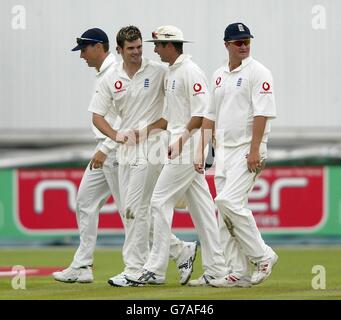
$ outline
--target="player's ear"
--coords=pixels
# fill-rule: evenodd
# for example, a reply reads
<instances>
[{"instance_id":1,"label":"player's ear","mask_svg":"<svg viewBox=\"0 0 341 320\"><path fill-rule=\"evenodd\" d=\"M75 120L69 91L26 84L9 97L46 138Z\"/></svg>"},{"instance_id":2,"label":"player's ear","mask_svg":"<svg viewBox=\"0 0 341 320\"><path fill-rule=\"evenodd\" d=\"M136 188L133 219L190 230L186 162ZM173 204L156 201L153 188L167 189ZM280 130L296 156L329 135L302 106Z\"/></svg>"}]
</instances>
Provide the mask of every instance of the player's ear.
<instances>
[{"instance_id":1,"label":"player's ear","mask_svg":"<svg viewBox=\"0 0 341 320\"><path fill-rule=\"evenodd\" d=\"M119 46L117 46L116 49L117 54L121 54L122 52L122 48Z\"/></svg>"}]
</instances>

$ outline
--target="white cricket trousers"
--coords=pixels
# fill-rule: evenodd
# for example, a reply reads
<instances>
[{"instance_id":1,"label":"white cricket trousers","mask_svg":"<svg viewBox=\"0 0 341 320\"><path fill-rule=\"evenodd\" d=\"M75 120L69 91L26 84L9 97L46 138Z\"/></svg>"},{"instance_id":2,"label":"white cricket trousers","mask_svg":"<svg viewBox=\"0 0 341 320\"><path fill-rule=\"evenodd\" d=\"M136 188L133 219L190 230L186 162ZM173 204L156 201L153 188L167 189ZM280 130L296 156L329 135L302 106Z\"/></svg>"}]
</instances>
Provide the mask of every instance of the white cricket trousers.
<instances>
[{"instance_id":1,"label":"white cricket trousers","mask_svg":"<svg viewBox=\"0 0 341 320\"><path fill-rule=\"evenodd\" d=\"M217 193L215 201L221 216L219 219L220 237L224 247L224 251L227 262L234 272L243 275L249 275L249 261L254 262L260 261L265 259L272 255L272 249L266 245L259 231L251 211L247 206L249 192L252 190L258 174L248 172L246 155L250 152L250 143L239 147L232 148L228 147L221 147L216 149L216 161L215 182ZM267 156L266 144L261 143L260 152L261 159L265 160Z\"/></svg>"},{"instance_id":2,"label":"white cricket trousers","mask_svg":"<svg viewBox=\"0 0 341 320\"><path fill-rule=\"evenodd\" d=\"M154 219L154 233L153 244L149 258L144 268L155 273L160 276L165 276L168 264L168 259L171 237L171 229L174 211L174 208L179 199L185 196L192 219L198 233L198 236L201 244L203 269L205 274L215 277L223 277L226 273L225 262L219 239L218 225L215 212L215 206L204 175L197 173L194 169L193 164L165 164L157 182L152 196L151 205L151 214Z\"/></svg>"},{"instance_id":3,"label":"white cricket trousers","mask_svg":"<svg viewBox=\"0 0 341 320\"><path fill-rule=\"evenodd\" d=\"M99 211L112 193L115 203L119 212L121 212L121 206L119 194L118 171L118 165L116 161L116 152L112 151L108 156L104 164L102 169L94 169L90 170L89 163L83 175L77 196L77 205L76 210L78 227L80 235L80 243L70 267L77 268L94 264L93 263L93 256L96 244L98 227ZM98 145L95 151L97 151Z\"/></svg>"},{"instance_id":4,"label":"white cricket trousers","mask_svg":"<svg viewBox=\"0 0 341 320\"><path fill-rule=\"evenodd\" d=\"M133 274L141 271L149 256L150 250L150 244L153 240L153 231L150 212L150 203L154 188L162 168L162 164L156 165L147 162L142 164L119 164L120 195L123 207L123 218L125 221L125 238L123 250L123 254L125 266L124 274ZM180 255L185 246L185 243L172 234L169 253L166 257L176 260Z\"/></svg>"}]
</instances>

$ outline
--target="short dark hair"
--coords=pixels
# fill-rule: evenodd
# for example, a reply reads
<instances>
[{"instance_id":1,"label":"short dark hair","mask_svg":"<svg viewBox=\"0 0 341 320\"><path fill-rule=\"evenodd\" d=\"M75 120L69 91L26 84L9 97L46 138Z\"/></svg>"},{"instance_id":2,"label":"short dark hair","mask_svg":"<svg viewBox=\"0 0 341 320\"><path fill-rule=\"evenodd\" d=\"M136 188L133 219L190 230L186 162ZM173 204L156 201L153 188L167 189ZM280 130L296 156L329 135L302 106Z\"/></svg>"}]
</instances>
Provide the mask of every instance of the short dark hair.
<instances>
[{"instance_id":1,"label":"short dark hair","mask_svg":"<svg viewBox=\"0 0 341 320\"><path fill-rule=\"evenodd\" d=\"M142 40L142 36L140 31L137 27L133 26L129 26L121 28L117 34L116 39L117 45L122 48L124 47L124 43L125 41L129 41L130 42L135 40L140 39Z\"/></svg>"},{"instance_id":2,"label":"short dark hair","mask_svg":"<svg viewBox=\"0 0 341 320\"><path fill-rule=\"evenodd\" d=\"M109 44L110 43L104 43L102 44L103 46L104 52L108 52L110 47Z\"/></svg>"},{"instance_id":3,"label":"short dark hair","mask_svg":"<svg viewBox=\"0 0 341 320\"><path fill-rule=\"evenodd\" d=\"M165 46L169 43L172 43L177 52L177 53L182 54L183 54L183 43L181 42L159 42L161 43L163 47L167 47Z\"/></svg>"}]
</instances>

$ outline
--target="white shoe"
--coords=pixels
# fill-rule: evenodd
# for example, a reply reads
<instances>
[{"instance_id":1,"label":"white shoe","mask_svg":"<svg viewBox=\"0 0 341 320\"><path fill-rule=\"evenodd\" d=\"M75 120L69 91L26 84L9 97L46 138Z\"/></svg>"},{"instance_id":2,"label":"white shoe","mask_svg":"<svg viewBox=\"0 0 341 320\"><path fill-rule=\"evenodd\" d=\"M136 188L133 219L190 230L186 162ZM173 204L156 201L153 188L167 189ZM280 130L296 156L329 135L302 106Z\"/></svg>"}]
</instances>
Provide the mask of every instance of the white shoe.
<instances>
[{"instance_id":1,"label":"white shoe","mask_svg":"<svg viewBox=\"0 0 341 320\"><path fill-rule=\"evenodd\" d=\"M108 279L108 283L112 286L119 287L124 287L139 286L143 286L143 284L137 283L132 282L127 279L125 274L123 273L122 273Z\"/></svg>"},{"instance_id":2,"label":"white shoe","mask_svg":"<svg viewBox=\"0 0 341 320\"><path fill-rule=\"evenodd\" d=\"M55 272L52 274L55 280L68 283L72 283L76 282L83 283L90 283L94 281L91 265L86 267L76 268L69 267L61 271Z\"/></svg>"},{"instance_id":3,"label":"white shoe","mask_svg":"<svg viewBox=\"0 0 341 320\"><path fill-rule=\"evenodd\" d=\"M277 263L278 257L276 253L274 253L274 255L266 260L257 262L256 265L256 269L253 273L251 278L251 282L254 286L262 282L267 279L270 275L274 266Z\"/></svg>"},{"instance_id":4,"label":"white shoe","mask_svg":"<svg viewBox=\"0 0 341 320\"><path fill-rule=\"evenodd\" d=\"M240 277L239 275L231 274L228 275L222 278L216 279L214 279L210 281L210 285L214 287L251 287L251 280L249 276Z\"/></svg>"},{"instance_id":5,"label":"white shoe","mask_svg":"<svg viewBox=\"0 0 341 320\"><path fill-rule=\"evenodd\" d=\"M203 274L202 276L197 279L189 281L188 284L188 286L206 286L210 285L210 282L214 279L215 279L214 277L206 274Z\"/></svg>"},{"instance_id":6,"label":"white shoe","mask_svg":"<svg viewBox=\"0 0 341 320\"><path fill-rule=\"evenodd\" d=\"M165 282L165 277L159 276L152 272L145 269L142 270L142 271L136 274L130 275L126 275L126 279L127 279L132 282L139 284L157 284L155 285L164 284Z\"/></svg>"},{"instance_id":7,"label":"white shoe","mask_svg":"<svg viewBox=\"0 0 341 320\"><path fill-rule=\"evenodd\" d=\"M180 257L177 262L177 265L180 276L180 284L185 285L189 280L193 271L193 265L196 257L197 247L197 243L196 241L194 242L190 242L186 245L185 249L185 253L180 255Z\"/></svg>"}]
</instances>

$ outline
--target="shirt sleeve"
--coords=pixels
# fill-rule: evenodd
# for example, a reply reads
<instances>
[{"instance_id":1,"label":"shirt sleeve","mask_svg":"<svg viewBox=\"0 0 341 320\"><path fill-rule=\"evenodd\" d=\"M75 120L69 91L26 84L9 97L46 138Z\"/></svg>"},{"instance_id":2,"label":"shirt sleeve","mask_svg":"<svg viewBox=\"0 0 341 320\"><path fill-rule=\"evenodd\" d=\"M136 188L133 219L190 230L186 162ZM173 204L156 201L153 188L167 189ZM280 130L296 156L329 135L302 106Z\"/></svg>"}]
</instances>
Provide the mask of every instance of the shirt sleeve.
<instances>
[{"instance_id":1,"label":"shirt sleeve","mask_svg":"<svg viewBox=\"0 0 341 320\"><path fill-rule=\"evenodd\" d=\"M212 121L216 121L216 108L214 90L215 92L215 77L213 76L211 80L211 85L209 89L210 90L210 94L209 103L207 109L206 109L204 117Z\"/></svg>"},{"instance_id":2,"label":"shirt sleeve","mask_svg":"<svg viewBox=\"0 0 341 320\"><path fill-rule=\"evenodd\" d=\"M251 90L252 98L253 116L264 116L270 118L276 118L276 107L275 102L273 82L273 78L271 73L268 69L264 68L258 68L253 71L253 77L251 77L252 84Z\"/></svg>"},{"instance_id":3,"label":"shirt sleeve","mask_svg":"<svg viewBox=\"0 0 341 320\"><path fill-rule=\"evenodd\" d=\"M201 70L196 68L192 68L194 69L189 70L187 78L187 92L189 96L190 108L191 113L191 117L205 117L205 112L209 106L209 92L207 83L207 79Z\"/></svg>"},{"instance_id":4,"label":"shirt sleeve","mask_svg":"<svg viewBox=\"0 0 341 320\"><path fill-rule=\"evenodd\" d=\"M110 88L106 80L108 78L104 78L99 85L94 94L92 98L89 106L88 111L104 116L108 114L113 105L113 100Z\"/></svg>"},{"instance_id":5,"label":"shirt sleeve","mask_svg":"<svg viewBox=\"0 0 341 320\"><path fill-rule=\"evenodd\" d=\"M108 154L112 152L112 151L118 147L118 144L114 141L111 139L107 137L102 143L98 149L106 155L110 155Z\"/></svg>"}]
</instances>

